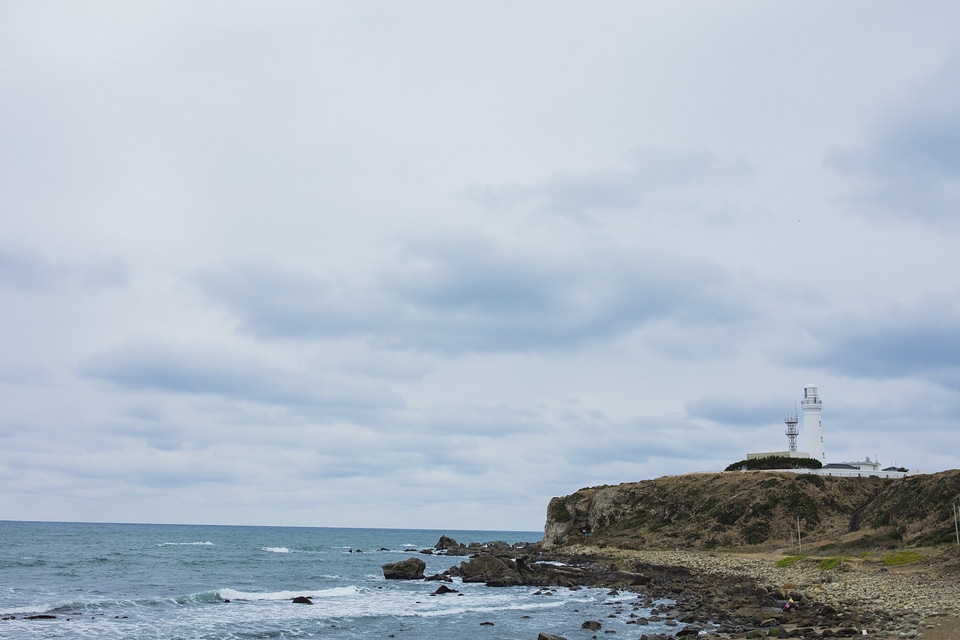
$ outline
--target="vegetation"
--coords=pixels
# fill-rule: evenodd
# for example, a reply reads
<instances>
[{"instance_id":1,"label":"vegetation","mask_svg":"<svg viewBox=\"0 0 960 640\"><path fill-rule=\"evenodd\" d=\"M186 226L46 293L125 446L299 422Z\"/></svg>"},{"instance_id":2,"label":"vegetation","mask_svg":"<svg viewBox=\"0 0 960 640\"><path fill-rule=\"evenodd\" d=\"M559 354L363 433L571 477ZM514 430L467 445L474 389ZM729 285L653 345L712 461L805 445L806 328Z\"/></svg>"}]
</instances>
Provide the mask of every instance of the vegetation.
<instances>
[{"instance_id":1,"label":"vegetation","mask_svg":"<svg viewBox=\"0 0 960 640\"><path fill-rule=\"evenodd\" d=\"M892 566L914 562L925 559L925 556L913 551L901 551L886 554L883 558L883 564L886 566Z\"/></svg>"},{"instance_id":2,"label":"vegetation","mask_svg":"<svg viewBox=\"0 0 960 640\"><path fill-rule=\"evenodd\" d=\"M795 556L790 556L783 558L776 562L776 566L780 568L785 568L791 566L797 562L808 557L801 555L797 555Z\"/></svg>"},{"instance_id":3,"label":"vegetation","mask_svg":"<svg viewBox=\"0 0 960 640\"><path fill-rule=\"evenodd\" d=\"M547 544L571 544L582 540L587 531L592 543L635 548L640 540L644 548L718 549L759 547L796 549L797 536L801 534L806 552L808 542L817 543L819 558L833 556L850 559L874 550L879 563L884 553L950 544L956 541L951 504L960 496L960 469L945 472L894 479L865 476L853 478L790 472L760 471L749 473L694 473L604 487L586 488L565 497L554 498L547 507Z\"/></svg>"},{"instance_id":4,"label":"vegetation","mask_svg":"<svg viewBox=\"0 0 960 640\"><path fill-rule=\"evenodd\" d=\"M828 571L833 569L840 565L846 558L841 556L842 557L838 557L826 558L820 561L820 569L823 571Z\"/></svg>"},{"instance_id":5,"label":"vegetation","mask_svg":"<svg viewBox=\"0 0 960 640\"><path fill-rule=\"evenodd\" d=\"M822 463L818 460L811 458L793 458L785 456L772 456L768 457L747 459L732 463L724 471L757 470L796 469L818 469L822 467Z\"/></svg>"}]
</instances>

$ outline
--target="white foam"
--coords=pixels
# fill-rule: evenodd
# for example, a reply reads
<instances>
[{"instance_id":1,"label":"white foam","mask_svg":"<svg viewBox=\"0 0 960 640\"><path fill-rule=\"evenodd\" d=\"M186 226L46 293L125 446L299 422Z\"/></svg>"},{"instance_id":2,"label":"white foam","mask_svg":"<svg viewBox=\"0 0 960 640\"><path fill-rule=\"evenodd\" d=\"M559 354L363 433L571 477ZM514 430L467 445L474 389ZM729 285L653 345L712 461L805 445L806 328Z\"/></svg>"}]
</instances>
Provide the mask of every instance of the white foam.
<instances>
[{"instance_id":1,"label":"white foam","mask_svg":"<svg viewBox=\"0 0 960 640\"><path fill-rule=\"evenodd\" d=\"M328 589L316 590L285 591L271 592L243 592L228 588L218 590L220 598L233 601L271 601L290 600L299 596L306 596L312 599L352 596L357 594L360 590L354 586L347 586Z\"/></svg>"},{"instance_id":2,"label":"white foam","mask_svg":"<svg viewBox=\"0 0 960 640\"><path fill-rule=\"evenodd\" d=\"M291 551L285 547L261 547L261 550L264 551L276 553L288 553Z\"/></svg>"},{"instance_id":3,"label":"white foam","mask_svg":"<svg viewBox=\"0 0 960 640\"><path fill-rule=\"evenodd\" d=\"M165 542L157 543L157 547L174 546L214 546L214 543L207 541L198 541L194 542Z\"/></svg>"}]
</instances>

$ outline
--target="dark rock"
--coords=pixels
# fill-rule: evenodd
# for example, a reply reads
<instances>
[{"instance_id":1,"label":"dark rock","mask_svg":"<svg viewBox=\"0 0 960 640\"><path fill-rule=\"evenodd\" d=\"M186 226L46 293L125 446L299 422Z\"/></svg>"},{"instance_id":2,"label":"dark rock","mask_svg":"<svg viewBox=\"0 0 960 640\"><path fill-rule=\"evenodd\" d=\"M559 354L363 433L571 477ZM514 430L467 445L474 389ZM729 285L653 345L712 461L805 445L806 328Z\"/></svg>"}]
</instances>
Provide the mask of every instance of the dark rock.
<instances>
[{"instance_id":1,"label":"dark rock","mask_svg":"<svg viewBox=\"0 0 960 640\"><path fill-rule=\"evenodd\" d=\"M494 626L494 623L490 621L485 621L480 623L481 626Z\"/></svg>"},{"instance_id":2,"label":"dark rock","mask_svg":"<svg viewBox=\"0 0 960 640\"><path fill-rule=\"evenodd\" d=\"M443 552L447 555L467 555L469 552L466 547L455 540L444 535L439 539L434 548L439 552Z\"/></svg>"},{"instance_id":3,"label":"dark rock","mask_svg":"<svg viewBox=\"0 0 960 640\"><path fill-rule=\"evenodd\" d=\"M565 637L544 633L539 633L537 640L567 640Z\"/></svg>"},{"instance_id":4,"label":"dark rock","mask_svg":"<svg viewBox=\"0 0 960 640\"><path fill-rule=\"evenodd\" d=\"M702 629L700 627L692 625L688 625L680 630L674 635L677 637L686 637L691 636L695 637L699 635Z\"/></svg>"},{"instance_id":5,"label":"dark rock","mask_svg":"<svg viewBox=\"0 0 960 640\"><path fill-rule=\"evenodd\" d=\"M504 560L492 555L482 555L460 564L460 569L464 582L479 582L502 581L508 577L518 579L516 565L508 559Z\"/></svg>"},{"instance_id":6,"label":"dark rock","mask_svg":"<svg viewBox=\"0 0 960 640\"><path fill-rule=\"evenodd\" d=\"M447 585L441 585L432 595L437 595L449 593L459 593L459 591L446 586Z\"/></svg>"},{"instance_id":7,"label":"dark rock","mask_svg":"<svg viewBox=\"0 0 960 640\"><path fill-rule=\"evenodd\" d=\"M418 558L413 557L396 563L389 563L382 565L382 569L385 579L406 580L424 579L425 562Z\"/></svg>"},{"instance_id":8,"label":"dark rock","mask_svg":"<svg viewBox=\"0 0 960 640\"><path fill-rule=\"evenodd\" d=\"M37 614L35 615L26 616L25 619L30 620L35 620L56 619L57 616L49 614Z\"/></svg>"},{"instance_id":9,"label":"dark rock","mask_svg":"<svg viewBox=\"0 0 960 640\"><path fill-rule=\"evenodd\" d=\"M311 598L307 596L299 596L292 599L292 603L302 604L306 604L310 605L314 604Z\"/></svg>"},{"instance_id":10,"label":"dark rock","mask_svg":"<svg viewBox=\"0 0 960 640\"><path fill-rule=\"evenodd\" d=\"M602 628L602 624L598 621L588 620L581 624L581 629L585 630L596 631L600 630Z\"/></svg>"},{"instance_id":11,"label":"dark rock","mask_svg":"<svg viewBox=\"0 0 960 640\"><path fill-rule=\"evenodd\" d=\"M435 581L452 582L452 578L450 576L442 574L434 574L425 578L426 581Z\"/></svg>"}]
</instances>

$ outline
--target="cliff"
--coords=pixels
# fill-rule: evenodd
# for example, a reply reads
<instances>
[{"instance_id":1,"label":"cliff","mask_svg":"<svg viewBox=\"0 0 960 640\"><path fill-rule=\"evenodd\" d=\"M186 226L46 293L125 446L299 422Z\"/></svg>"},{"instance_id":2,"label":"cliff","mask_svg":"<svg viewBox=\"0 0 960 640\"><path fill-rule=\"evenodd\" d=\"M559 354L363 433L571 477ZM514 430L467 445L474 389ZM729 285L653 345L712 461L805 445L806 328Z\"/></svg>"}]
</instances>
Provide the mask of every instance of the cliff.
<instances>
[{"instance_id":1,"label":"cliff","mask_svg":"<svg viewBox=\"0 0 960 640\"><path fill-rule=\"evenodd\" d=\"M581 489L571 495L552 499L548 505L543 546L564 546L588 541L625 548L682 549L736 549L789 547L797 543L798 516L803 544L831 544L846 548L863 548L945 544L955 541L952 502L960 502L960 469L933 474L912 476L897 480L874 478L846 478L778 472L733 472L688 474L626 484Z\"/></svg>"}]
</instances>

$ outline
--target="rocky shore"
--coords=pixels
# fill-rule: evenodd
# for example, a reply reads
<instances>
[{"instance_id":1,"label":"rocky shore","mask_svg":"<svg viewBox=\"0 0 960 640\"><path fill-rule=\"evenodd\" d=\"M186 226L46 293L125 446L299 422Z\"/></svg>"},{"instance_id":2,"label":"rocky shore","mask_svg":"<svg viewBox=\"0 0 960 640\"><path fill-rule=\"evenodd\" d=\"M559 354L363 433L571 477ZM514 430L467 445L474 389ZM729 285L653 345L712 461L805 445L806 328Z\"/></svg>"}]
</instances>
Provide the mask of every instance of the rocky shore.
<instances>
[{"instance_id":1,"label":"rocky shore","mask_svg":"<svg viewBox=\"0 0 960 640\"><path fill-rule=\"evenodd\" d=\"M445 576L459 576L466 582L483 582L493 587L525 585L550 588L606 587L615 595L624 594L624 604L611 613L637 625L637 637L646 640L686 637L707 639L802 638L811 639L853 637L880 640L919 638L926 640L960 640L960 605L957 578L960 573L960 548L937 551L937 559L888 567L877 557L846 558L827 569L819 558L808 558L778 565L784 554L651 550L628 550L580 545L545 549L538 544L509 546L501 543L462 545L443 537L431 553L468 557L445 572ZM643 634L643 627L654 620L677 630L671 635ZM638 610L654 608L646 619ZM641 600L627 598L631 592L642 596Z\"/></svg>"},{"instance_id":2,"label":"rocky shore","mask_svg":"<svg viewBox=\"0 0 960 640\"><path fill-rule=\"evenodd\" d=\"M590 555L604 558L615 564L643 564L682 567L699 577L712 576L730 584L742 584L743 580L755 581L759 593L766 592L776 600L793 597L798 604L792 611L771 611L762 605L757 613L770 612L771 616L754 630L740 629L734 632L707 634L700 637L736 638L766 637L770 628L780 627L791 637L808 638L850 636L878 639L923 638L927 640L960 640L960 588L954 560L960 557L956 548L944 551L945 561L895 568L857 558L849 558L834 568L823 571L819 558L796 562L786 567L776 566L783 554L748 554L651 550L640 551L574 546L563 550L573 556ZM729 620L737 611L723 611L722 597L714 600L721 608L714 614ZM691 596L696 600L710 595L708 586L707 592ZM683 607L687 596L678 598L678 606ZM706 579L703 584L715 584L714 580Z\"/></svg>"}]
</instances>

